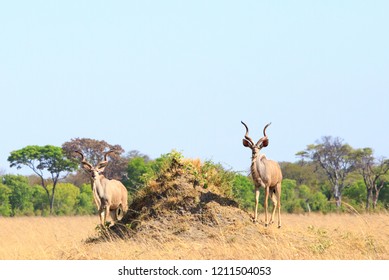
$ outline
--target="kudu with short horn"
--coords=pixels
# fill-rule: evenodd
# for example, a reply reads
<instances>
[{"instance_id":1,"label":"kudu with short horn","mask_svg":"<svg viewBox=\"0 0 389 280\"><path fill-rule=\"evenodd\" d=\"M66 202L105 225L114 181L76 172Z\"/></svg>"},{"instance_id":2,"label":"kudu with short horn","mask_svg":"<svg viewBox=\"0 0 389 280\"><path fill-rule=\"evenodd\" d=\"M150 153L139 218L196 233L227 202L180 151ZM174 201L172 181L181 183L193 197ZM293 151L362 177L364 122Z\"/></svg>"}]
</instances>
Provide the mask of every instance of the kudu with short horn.
<instances>
[{"instance_id":1,"label":"kudu with short horn","mask_svg":"<svg viewBox=\"0 0 389 280\"><path fill-rule=\"evenodd\" d=\"M117 221L122 218L128 209L128 199L127 190L121 182L117 180L108 180L102 173L108 164L107 156L115 151L111 150L104 154L104 160L101 161L95 166L86 161L83 153L79 151L73 151L81 156L81 167L87 172L90 177L94 200L98 209L101 225L105 226L108 214L109 213L113 221Z\"/></svg>"},{"instance_id":2,"label":"kudu with short horn","mask_svg":"<svg viewBox=\"0 0 389 280\"><path fill-rule=\"evenodd\" d=\"M275 211L278 210L278 227L281 227L281 216L280 212L281 204L280 197L281 199L281 189L282 175L280 167L278 163L272 160L267 159L265 155L259 153L261 149L268 146L269 142L268 136L266 134L266 130L271 123L266 125L263 130L263 137L259 139L257 143L256 143L248 136L249 130L247 126L244 122L240 122L246 127L246 132L243 141L243 146L250 148L252 152L251 175L255 185L255 201L254 222L257 222L258 216L258 203L261 186L265 189L265 199L264 203L265 215L265 227L274 222ZM273 209L271 218L269 223L268 214L268 202L269 194L273 203Z\"/></svg>"}]
</instances>

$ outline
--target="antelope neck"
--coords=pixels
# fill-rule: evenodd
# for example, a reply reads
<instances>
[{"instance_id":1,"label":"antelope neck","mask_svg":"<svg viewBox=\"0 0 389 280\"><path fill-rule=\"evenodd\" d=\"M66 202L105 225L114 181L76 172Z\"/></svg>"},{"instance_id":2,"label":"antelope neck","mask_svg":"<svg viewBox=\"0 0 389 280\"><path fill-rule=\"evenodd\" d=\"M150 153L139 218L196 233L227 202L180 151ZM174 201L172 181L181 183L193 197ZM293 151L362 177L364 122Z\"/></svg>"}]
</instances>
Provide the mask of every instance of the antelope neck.
<instances>
[{"instance_id":1,"label":"antelope neck","mask_svg":"<svg viewBox=\"0 0 389 280\"><path fill-rule=\"evenodd\" d=\"M92 179L93 185L93 192L95 192L100 196L98 197L103 197L104 192L103 189L101 181L104 177L105 176L101 175L100 176L93 180Z\"/></svg>"},{"instance_id":2,"label":"antelope neck","mask_svg":"<svg viewBox=\"0 0 389 280\"><path fill-rule=\"evenodd\" d=\"M261 181L263 184L261 173L264 173L263 172L264 165L261 161L261 159L265 156L258 153L260 151L253 153L252 157L251 170L252 177L256 186L257 187L258 187L262 186Z\"/></svg>"},{"instance_id":3,"label":"antelope neck","mask_svg":"<svg viewBox=\"0 0 389 280\"><path fill-rule=\"evenodd\" d=\"M255 178L258 178L259 176L257 166L257 161L258 153L253 153L252 157L251 170L252 176L254 180L255 181L254 177Z\"/></svg>"}]
</instances>

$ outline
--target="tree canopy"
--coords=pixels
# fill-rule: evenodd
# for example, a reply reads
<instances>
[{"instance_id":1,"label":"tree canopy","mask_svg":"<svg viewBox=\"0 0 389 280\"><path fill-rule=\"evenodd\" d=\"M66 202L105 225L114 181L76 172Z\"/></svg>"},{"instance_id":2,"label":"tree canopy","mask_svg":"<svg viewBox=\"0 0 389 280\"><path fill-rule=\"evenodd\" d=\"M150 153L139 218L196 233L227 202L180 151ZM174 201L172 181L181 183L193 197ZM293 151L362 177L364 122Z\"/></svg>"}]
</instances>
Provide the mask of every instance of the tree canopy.
<instances>
[{"instance_id":1,"label":"tree canopy","mask_svg":"<svg viewBox=\"0 0 389 280\"><path fill-rule=\"evenodd\" d=\"M372 148L364 148L362 149L357 149L353 154L354 163L359 172L362 176L366 187L367 192L366 203L366 210L369 210L371 205L375 208L377 204L379 194L385 185L385 182L389 181L388 178L384 178L389 171L389 160L382 158L378 160L374 157Z\"/></svg>"},{"instance_id":2,"label":"tree canopy","mask_svg":"<svg viewBox=\"0 0 389 280\"><path fill-rule=\"evenodd\" d=\"M19 150L13 151L8 158L11 167L15 167L19 170L23 166L29 167L41 180L41 185L46 192L50 205L50 213L52 213L56 186L61 174L65 173L62 178L66 177L69 173L76 169L77 166L75 162L68 159L64 154L62 148L50 145L44 146L27 146ZM49 191L47 180L45 178L45 171L49 173L54 187Z\"/></svg>"},{"instance_id":3,"label":"tree canopy","mask_svg":"<svg viewBox=\"0 0 389 280\"><path fill-rule=\"evenodd\" d=\"M341 204L342 192L345 186L345 181L348 174L352 171L354 167L351 155L353 149L348 144L344 144L342 139L337 137L325 136L315 144L308 145L306 150L298 153L298 155L311 159L315 163L319 165L325 172L332 186L332 194L336 201L338 208Z\"/></svg>"},{"instance_id":4,"label":"tree canopy","mask_svg":"<svg viewBox=\"0 0 389 280\"><path fill-rule=\"evenodd\" d=\"M110 159L110 163L107 167L105 171L105 175L109 178L114 179L121 180L125 174L126 164L128 160L126 158L120 157L124 150L120 145L114 145L110 144L103 140L98 140L87 138L74 138L67 142L62 145L62 149L68 158L73 159L77 162L79 162L79 159L75 157L74 151L78 150L84 154L86 160L94 166L98 164L103 158L105 153L110 150L114 150L116 152L109 155ZM84 182L89 181L84 175Z\"/></svg>"}]
</instances>

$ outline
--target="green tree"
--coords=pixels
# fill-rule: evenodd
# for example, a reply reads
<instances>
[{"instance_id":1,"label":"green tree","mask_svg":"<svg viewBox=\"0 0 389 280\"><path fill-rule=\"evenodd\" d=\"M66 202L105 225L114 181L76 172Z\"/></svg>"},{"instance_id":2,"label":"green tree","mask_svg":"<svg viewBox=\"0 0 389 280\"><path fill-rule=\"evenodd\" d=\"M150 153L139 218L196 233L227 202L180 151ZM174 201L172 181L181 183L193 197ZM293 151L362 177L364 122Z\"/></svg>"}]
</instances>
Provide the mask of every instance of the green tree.
<instances>
[{"instance_id":1,"label":"green tree","mask_svg":"<svg viewBox=\"0 0 389 280\"><path fill-rule=\"evenodd\" d=\"M50 207L50 214L54 213L53 212L54 200L56 187L58 182L61 178L60 177L61 173L65 173L64 177L77 168L77 164L73 161L69 160L64 154L62 149L63 148L49 145L43 146L38 146L27 146L19 150L13 151L8 158L11 167L15 167L19 170L23 166L27 166L40 178L42 187L46 192ZM53 187L51 188L48 187L48 180L45 179L45 171L49 173L51 182Z\"/></svg>"},{"instance_id":2,"label":"green tree","mask_svg":"<svg viewBox=\"0 0 389 280\"><path fill-rule=\"evenodd\" d=\"M385 186L382 190L380 194L380 201L387 210L389 209L389 176L387 176L386 180L384 184L385 184Z\"/></svg>"},{"instance_id":3,"label":"green tree","mask_svg":"<svg viewBox=\"0 0 389 280\"><path fill-rule=\"evenodd\" d=\"M23 215L29 215L33 214L34 208L33 210L32 195L32 190L28 183L28 179L26 177L19 175L4 175L3 178L3 183L9 187L11 191L11 193L9 197L9 201L11 205L12 216Z\"/></svg>"},{"instance_id":4,"label":"green tree","mask_svg":"<svg viewBox=\"0 0 389 280\"><path fill-rule=\"evenodd\" d=\"M310 186L315 186L319 184L319 182L325 180L326 178L325 174L316 168L318 167L314 163L310 162L300 161L296 163L285 162L281 162L280 165L282 172L284 178L295 180L297 185L302 185L304 184Z\"/></svg>"},{"instance_id":5,"label":"green tree","mask_svg":"<svg viewBox=\"0 0 389 280\"><path fill-rule=\"evenodd\" d=\"M348 187L343 191L344 196L348 198L353 206L359 208L364 202L366 198L366 187L363 180L359 180L354 182Z\"/></svg>"},{"instance_id":6,"label":"green tree","mask_svg":"<svg viewBox=\"0 0 389 280\"><path fill-rule=\"evenodd\" d=\"M80 193L80 192L79 188L69 183L59 183L57 186L56 197L54 204L55 202L55 207L54 207L56 216L57 215L74 215L76 212L76 208L77 198Z\"/></svg>"},{"instance_id":7,"label":"green tree","mask_svg":"<svg viewBox=\"0 0 389 280\"><path fill-rule=\"evenodd\" d=\"M87 215L96 213L96 209L97 210L93 201L93 196L91 186L88 184L83 184L80 188L80 192L77 198L76 206L76 214L81 215Z\"/></svg>"},{"instance_id":8,"label":"green tree","mask_svg":"<svg viewBox=\"0 0 389 280\"><path fill-rule=\"evenodd\" d=\"M233 184L233 191L234 197L236 197L240 205L245 209L252 209L255 207L254 198L254 192L253 192L255 188L253 183L251 179L249 177L238 174L234 177Z\"/></svg>"},{"instance_id":9,"label":"green tree","mask_svg":"<svg viewBox=\"0 0 389 280\"><path fill-rule=\"evenodd\" d=\"M305 151L303 151L296 154L302 157L310 159L324 170L328 179L332 186L332 194L335 199L337 207L341 206L342 191L346 185L345 182L347 176L354 168L352 156L353 150L348 144L343 144L343 140L337 137L326 136L322 137L321 141L317 141L317 144L308 145Z\"/></svg>"},{"instance_id":10,"label":"green tree","mask_svg":"<svg viewBox=\"0 0 389 280\"><path fill-rule=\"evenodd\" d=\"M389 172L389 160L383 158L377 161L373 155L373 150L370 148L365 148L356 150L353 155L354 162L363 178L366 188L366 210L368 211L372 204L374 209L377 204L380 192L385 185L385 180L383 180L384 176Z\"/></svg>"},{"instance_id":11,"label":"green tree","mask_svg":"<svg viewBox=\"0 0 389 280\"><path fill-rule=\"evenodd\" d=\"M50 204L47 198L47 195L44 189L39 185L33 185L32 188L32 202L34 206L34 209L35 215L42 216L46 216L50 214L50 208L49 206Z\"/></svg>"},{"instance_id":12,"label":"green tree","mask_svg":"<svg viewBox=\"0 0 389 280\"><path fill-rule=\"evenodd\" d=\"M295 213L304 212L304 209L302 205L305 204L298 196L297 186L295 180L285 179L282 182L281 207L289 213Z\"/></svg>"},{"instance_id":13,"label":"green tree","mask_svg":"<svg viewBox=\"0 0 389 280\"><path fill-rule=\"evenodd\" d=\"M9 201L9 197L11 193L11 189L5 185L4 185L0 183L0 216L2 216L9 217L11 214L11 206Z\"/></svg>"},{"instance_id":14,"label":"green tree","mask_svg":"<svg viewBox=\"0 0 389 280\"><path fill-rule=\"evenodd\" d=\"M135 192L146 184L148 180L152 177L153 172L152 163L149 161L144 157L140 156L133 158L129 160L127 168L127 180L125 181L125 185L127 185L133 194Z\"/></svg>"},{"instance_id":15,"label":"green tree","mask_svg":"<svg viewBox=\"0 0 389 280\"><path fill-rule=\"evenodd\" d=\"M319 192L316 192L312 194L310 198L310 206L312 211L318 211L327 212L327 208L328 202L327 198L323 193Z\"/></svg>"}]
</instances>

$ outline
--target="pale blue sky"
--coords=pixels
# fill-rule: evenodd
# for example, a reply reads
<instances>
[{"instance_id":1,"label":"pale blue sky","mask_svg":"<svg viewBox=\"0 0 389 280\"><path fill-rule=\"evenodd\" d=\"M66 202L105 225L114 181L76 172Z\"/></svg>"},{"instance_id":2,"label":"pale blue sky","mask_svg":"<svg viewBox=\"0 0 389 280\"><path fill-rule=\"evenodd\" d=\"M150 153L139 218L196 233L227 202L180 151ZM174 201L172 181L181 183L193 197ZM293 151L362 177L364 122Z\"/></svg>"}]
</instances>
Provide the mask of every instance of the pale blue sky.
<instances>
[{"instance_id":1,"label":"pale blue sky","mask_svg":"<svg viewBox=\"0 0 389 280\"><path fill-rule=\"evenodd\" d=\"M127 1L68 1L3 1L0 5L0 112L2 131L0 150L0 169L6 172L18 173L7 161L10 152L28 145L61 145L72 138L86 137L121 145L126 151L137 150L154 158L175 149L190 157L213 160L235 170L248 170L250 163L251 151L241 145L244 132L241 119L248 124L252 138L257 139L261 136L263 126L271 120L272 124L268 129L269 147L263 150L268 157L280 161L296 161L295 153L325 135L339 136L355 148L373 147L376 156L389 156L388 108L389 104L389 1Z\"/></svg>"}]
</instances>

